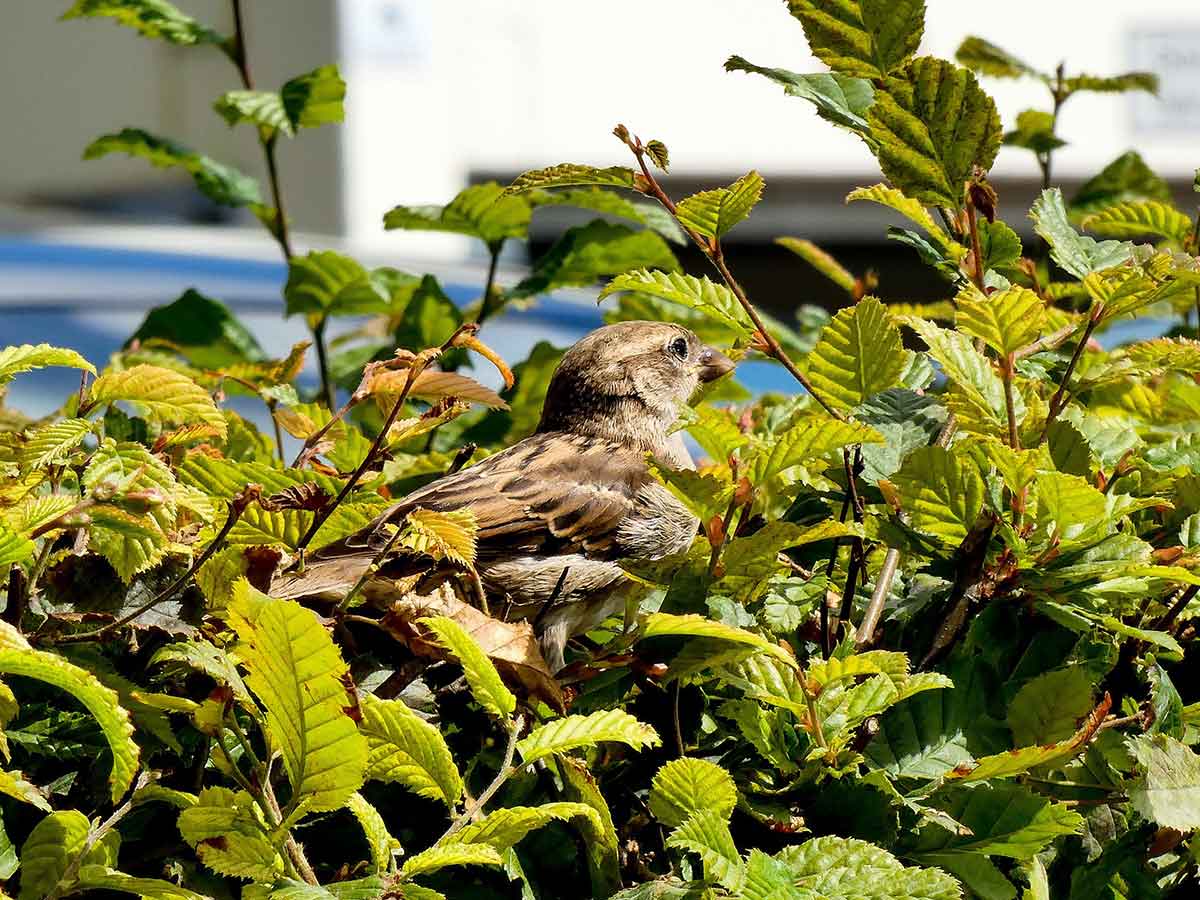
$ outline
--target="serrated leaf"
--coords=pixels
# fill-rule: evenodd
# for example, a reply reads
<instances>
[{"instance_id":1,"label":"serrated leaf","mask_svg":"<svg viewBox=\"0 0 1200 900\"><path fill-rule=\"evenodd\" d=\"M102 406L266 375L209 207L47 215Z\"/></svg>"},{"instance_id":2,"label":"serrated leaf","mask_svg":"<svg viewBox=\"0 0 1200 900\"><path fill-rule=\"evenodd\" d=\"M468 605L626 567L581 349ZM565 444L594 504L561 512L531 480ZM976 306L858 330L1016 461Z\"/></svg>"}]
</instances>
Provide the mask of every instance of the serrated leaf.
<instances>
[{"instance_id":1,"label":"serrated leaf","mask_svg":"<svg viewBox=\"0 0 1200 900\"><path fill-rule=\"evenodd\" d=\"M20 534L13 531L4 524L0 524L0 569L7 570L7 567L15 563L23 565L27 562L32 560L37 550L35 543Z\"/></svg>"},{"instance_id":2,"label":"serrated leaf","mask_svg":"<svg viewBox=\"0 0 1200 900\"><path fill-rule=\"evenodd\" d=\"M976 167L989 170L1003 136L994 102L979 86L972 72L931 56L911 60L900 78L888 78L868 113L874 151L888 180L907 195L926 203L957 209L962 206L965 183Z\"/></svg>"},{"instance_id":3,"label":"serrated leaf","mask_svg":"<svg viewBox=\"0 0 1200 900\"><path fill-rule=\"evenodd\" d=\"M180 836L195 849L203 865L218 873L261 882L272 882L283 874L284 861L268 840L265 825L253 800L245 791L235 791L222 787L210 787L202 790L195 805L182 810L177 821Z\"/></svg>"},{"instance_id":4,"label":"serrated leaf","mask_svg":"<svg viewBox=\"0 0 1200 900\"><path fill-rule=\"evenodd\" d=\"M83 852L91 824L86 817L75 809L51 813L36 824L22 846L20 859L21 883L18 900L41 900L51 894L74 859Z\"/></svg>"},{"instance_id":5,"label":"serrated leaf","mask_svg":"<svg viewBox=\"0 0 1200 900\"><path fill-rule=\"evenodd\" d=\"M896 4L883 0L840 0L836 3L823 3L816 0L788 0L789 11L801 22L812 54L835 71L872 79L884 76L903 65L917 51L924 29L925 0L904 0Z\"/></svg>"},{"instance_id":6,"label":"serrated leaf","mask_svg":"<svg viewBox=\"0 0 1200 900\"><path fill-rule=\"evenodd\" d=\"M1098 174L1084 184L1071 200L1070 208L1073 214L1088 213L1118 203L1148 199L1168 203L1173 202L1169 185L1150 169L1138 153L1131 150L1118 157L1110 163Z\"/></svg>"},{"instance_id":7,"label":"serrated leaf","mask_svg":"<svg viewBox=\"0 0 1200 900\"><path fill-rule=\"evenodd\" d=\"M1092 708L1092 684L1085 670L1077 667L1069 667L1044 673L1026 683L1014 697L1008 711L1008 722L1018 746L1052 743L1066 738L1074 732L1077 724Z\"/></svg>"},{"instance_id":8,"label":"serrated leaf","mask_svg":"<svg viewBox=\"0 0 1200 900\"><path fill-rule=\"evenodd\" d=\"M584 209L633 221L648 227L673 243L684 244L687 239L673 217L657 203L627 199L616 192L599 187L593 186L575 189L533 192L529 199L535 209L550 206L564 206Z\"/></svg>"},{"instance_id":9,"label":"serrated leaf","mask_svg":"<svg viewBox=\"0 0 1200 900\"><path fill-rule=\"evenodd\" d=\"M397 206L384 215L384 229L426 230L455 233L477 238L490 245L510 238L523 239L527 234L532 212L532 203L527 197L513 196L512 188L504 189L494 181L465 188L446 207L426 206L415 207Z\"/></svg>"},{"instance_id":10,"label":"serrated leaf","mask_svg":"<svg viewBox=\"0 0 1200 900\"><path fill-rule=\"evenodd\" d=\"M313 251L304 256L296 256L288 261L289 272L284 291L287 316L299 313L313 316L391 313L393 295L391 277L393 270L381 269L369 271L355 260L335 251Z\"/></svg>"},{"instance_id":11,"label":"serrated leaf","mask_svg":"<svg viewBox=\"0 0 1200 900\"><path fill-rule=\"evenodd\" d=\"M280 89L281 101L288 120L293 129L317 127L326 124L341 122L344 118L343 101L346 91L346 85L339 72L337 65L327 64L285 82Z\"/></svg>"},{"instance_id":12,"label":"serrated leaf","mask_svg":"<svg viewBox=\"0 0 1200 900\"><path fill-rule=\"evenodd\" d=\"M512 714L516 707L516 698L505 686L491 660L460 624L446 616L427 617L420 621L433 631L440 645L455 656L462 666L473 697L487 711L501 719Z\"/></svg>"},{"instance_id":13,"label":"serrated leaf","mask_svg":"<svg viewBox=\"0 0 1200 900\"><path fill-rule=\"evenodd\" d=\"M426 554L436 559L447 559L469 568L473 566L475 561L477 527L474 514L469 508L444 512L417 507L406 514L403 533L397 543L416 552Z\"/></svg>"},{"instance_id":14,"label":"serrated leaf","mask_svg":"<svg viewBox=\"0 0 1200 900\"><path fill-rule=\"evenodd\" d=\"M401 875L408 879L452 866L475 865L489 865L498 866L503 864L503 859L498 851L486 843L449 843L431 847L409 858L404 864L401 870Z\"/></svg>"},{"instance_id":15,"label":"serrated leaf","mask_svg":"<svg viewBox=\"0 0 1200 900\"><path fill-rule=\"evenodd\" d=\"M959 900L962 892L955 880L937 869L907 867L885 850L861 840L832 836L813 838L799 845L786 848L774 857L786 865L795 884L803 890L829 900L954 900Z\"/></svg>"},{"instance_id":16,"label":"serrated leaf","mask_svg":"<svg viewBox=\"0 0 1200 900\"><path fill-rule=\"evenodd\" d=\"M1098 242L1089 237L1078 234L1069 224L1061 192L1058 188L1042 191L1030 211L1035 230L1050 246L1052 257L1063 269L1081 279L1091 273L1116 266L1128 260L1130 256L1130 245L1115 241Z\"/></svg>"},{"instance_id":17,"label":"serrated leaf","mask_svg":"<svg viewBox=\"0 0 1200 900\"><path fill-rule=\"evenodd\" d=\"M700 856L704 867L705 880L719 884L734 892L739 892L745 879L745 869L730 832L725 816L712 809L704 809L693 814L665 840L666 846L691 851Z\"/></svg>"},{"instance_id":18,"label":"serrated leaf","mask_svg":"<svg viewBox=\"0 0 1200 900\"><path fill-rule=\"evenodd\" d=\"M1129 796L1134 808L1146 819L1162 827L1175 829L1187 833L1200 828L1200 757L1185 744L1164 734L1133 737L1129 745L1141 769L1141 777L1129 788Z\"/></svg>"},{"instance_id":19,"label":"serrated leaf","mask_svg":"<svg viewBox=\"0 0 1200 900\"><path fill-rule=\"evenodd\" d=\"M700 278L676 272L667 272L640 269L615 276L600 292L597 300L602 300L612 294L625 291L644 293L698 311L748 339L753 330L753 324L732 293L726 286L716 284L705 277Z\"/></svg>"},{"instance_id":20,"label":"serrated leaf","mask_svg":"<svg viewBox=\"0 0 1200 900\"><path fill-rule=\"evenodd\" d=\"M292 806L302 803L313 813L338 809L363 785L368 745L347 712L352 704L342 681L348 670L335 644L312 612L293 601L269 600L259 603L245 594L232 602L230 624L239 637L238 652L247 671L246 685L258 697L266 713L266 727L272 749L281 753L292 790Z\"/></svg>"},{"instance_id":21,"label":"serrated leaf","mask_svg":"<svg viewBox=\"0 0 1200 900\"><path fill-rule=\"evenodd\" d=\"M626 167L599 168L583 165L565 163L547 168L527 171L515 179L502 193L507 196L535 189L566 186L604 186L621 187L633 189L637 184L634 171Z\"/></svg>"},{"instance_id":22,"label":"serrated leaf","mask_svg":"<svg viewBox=\"0 0 1200 900\"><path fill-rule=\"evenodd\" d=\"M381 900L387 890L395 888L389 880L373 875L363 878L333 882L323 885L311 885L304 882L285 878L276 879L270 884L248 884L242 891L241 900ZM446 900L445 896L438 892L407 882L403 888L403 900Z\"/></svg>"},{"instance_id":23,"label":"serrated leaf","mask_svg":"<svg viewBox=\"0 0 1200 900\"><path fill-rule=\"evenodd\" d=\"M997 46L977 36L967 36L956 50L955 58L961 64L977 72L995 77L1016 78L1025 75L1045 77L1023 61Z\"/></svg>"},{"instance_id":24,"label":"serrated leaf","mask_svg":"<svg viewBox=\"0 0 1200 900\"><path fill-rule=\"evenodd\" d=\"M753 647L769 654L792 668L797 667L794 658L783 649L757 634L695 614L679 615L657 612L648 616L643 623L640 637L644 640L658 637L673 636L708 638Z\"/></svg>"},{"instance_id":25,"label":"serrated leaf","mask_svg":"<svg viewBox=\"0 0 1200 900\"><path fill-rule=\"evenodd\" d=\"M701 235L718 240L747 216L760 199L764 185L763 179L757 172L751 171L728 187L700 192L680 200L676 209L676 215L681 225Z\"/></svg>"},{"instance_id":26,"label":"serrated leaf","mask_svg":"<svg viewBox=\"0 0 1200 900\"><path fill-rule=\"evenodd\" d=\"M359 822L367 841L372 866L377 874L387 874L394 856L402 850L400 843L388 832L386 824L378 811L360 794L356 792L347 800L347 807Z\"/></svg>"},{"instance_id":27,"label":"serrated leaf","mask_svg":"<svg viewBox=\"0 0 1200 900\"><path fill-rule=\"evenodd\" d=\"M113 891L137 896L146 900L210 900L207 896L161 879L136 877L103 865L85 865L79 869L77 880L79 886L87 890Z\"/></svg>"},{"instance_id":28,"label":"serrated leaf","mask_svg":"<svg viewBox=\"0 0 1200 900\"><path fill-rule=\"evenodd\" d=\"M602 794L596 780L581 760L570 757L559 757L558 763L563 780L564 794L570 800L585 804L596 812L596 821L586 818L579 823L586 850L593 893L598 896L611 895L620 883L620 865L619 840L608 804Z\"/></svg>"},{"instance_id":29,"label":"serrated leaf","mask_svg":"<svg viewBox=\"0 0 1200 900\"><path fill-rule=\"evenodd\" d=\"M623 273L630 269L651 268L673 271L679 268L677 260L665 241L659 234L649 231L636 231L625 226L600 220L596 220L586 225L568 229L539 259L532 273L507 292L509 299L531 297L561 287L591 285L602 277Z\"/></svg>"},{"instance_id":30,"label":"serrated leaf","mask_svg":"<svg viewBox=\"0 0 1200 900\"><path fill-rule=\"evenodd\" d=\"M26 780L20 771L0 771L0 792L19 801L32 805L45 812L51 812L52 808L42 791Z\"/></svg>"},{"instance_id":31,"label":"serrated leaf","mask_svg":"<svg viewBox=\"0 0 1200 900\"><path fill-rule=\"evenodd\" d=\"M269 134L279 131L290 137L294 134L294 128L284 108L282 98L278 92L261 90L242 90L227 91L214 102L214 109L231 127L245 121L254 124Z\"/></svg>"},{"instance_id":32,"label":"serrated leaf","mask_svg":"<svg viewBox=\"0 0 1200 900\"><path fill-rule=\"evenodd\" d=\"M873 186L857 188L846 196L846 203L863 200L873 202L894 210L922 228L941 254L954 259L964 253L961 246L951 239L946 233L933 219L929 212L920 201L907 196L897 189L883 184L878 184Z\"/></svg>"},{"instance_id":33,"label":"serrated leaf","mask_svg":"<svg viewBox=\"0 0 1200 900\"><path fill-rule=\"evenodd\" d=\"M646 746L658 746L661 741L656 731L622 710L609 709L597 711L588 715L572 715L544 724L517 742L517 748L525 765L549 755L568 752L574 749L593 746L602 742L621 742L639 751Z\"/></svg>"},{"instance_id":34,"label":"serrated leaf","mask_svg":"<svg viewBox=\"0 0 1200 900\"><path fill-rule=\"evenodd\" d=\"M786 94L806 99L813 103L821 117L835 124L861 134L869 133L866 113L874 99L874 90L869 80L839 73L800 74L782 69L757 66L734 54L725 63L725 71L739 71L762 75L782 86Z\"/></svg>"},{"instance_id":35,"label":"serrated leaf","mask_svg":"<svg viewBox=\"0 0 1200 900\"><path fill-rule=\"evenodd\" d=\"M95 424L85 419L63 419L44 426L31 433L21 452L21 463L24 470L31 471L62 463L66 458L93 430Z\"/></svg>"},{"instance_id":36,"label":"serrated leaf","mask_svg":"<svg viewBox=\"0 0 1200 900\"><path fill-rule=\"evenodd\" d=\"M553 821L564 821L579 817L586 819L594 826L600 825L598 814L588 805L571 802L553 802L534 807L515 806L497 809L478 820L468 824L461 829L447 842L439 845L447 847L457 845L487 845L499 852L503 852L516 845L531 831L541 828Z\"/></svg>"},{"instance_id":37,"label":"serrated leaf","mask_svg":"<svg viewBox=\"0 0 1200 900\"><path fill-rule=\"evenodd\" d=\"M929 354L940 366L952 383L948 404L953 412L970 411L969 421L959 422L961 426L974 432L978 423L1002 425L1005 405L1003 385L988 359L974 347L973 340L966 334L941 328L931 323L910 317L904 321L914 329L927 345ZM1019 423L1024 411L1022 407L1017 410ZM959 419L968 419L964 413Z\"/></svg>"},{"instance_id":38,"label":"serrated leaf","mask_svg":"<svg viewBox=\"0 0 1200 900\"><path fill-rule=\"evenodd\" d=\"M984 783L956 789L937 799L936 805L970 830L968 834L953 834L939 825L928 825L922 828L910 857L936 865L963 855L995 855L1020 860L1030 859L1058 836L1077 833L1084 823L1082 817L1065 806L1034 794L1026 788L1012 783L1003 782L995 784Z\"/></svg>"},{"instance_id":39,"label":"serrated leaf","mask_svg":"<svg viewBox=\"0 0 1200 900\"><path fill-rule=\"evenodd\" d=\"M883 436L868 425L856 422L841 421L825 415L813 414L797 418L779 437L747 460L746 475L756 487L766 486L796 466L820 459L834 451L857 444L883 442Z\"/></svg>"},{"instance_id":40,"label":"serrated leaf","mask_svg":"<svg viewBox=\"0 0 1200 900\"><path fill-rule=\"evenodd\" d=\"M892 479L899 490L903 509L908 513L912 527L919 531L940 537L948 544L959 544L977 521L983 505L984 485L976 467L956 453L939 447L924 447L914 451Z\"/></svg>"},{"instance_id":41,"label":"serrated leaf","mask_svg":"<svg viewBox=\"0 0 1200 900\"><path fill-rule=\"evenodd\" d=\"M1190 236L1193 226L1191 219L1168 203L1155 200L1142 200L1125 202L1102 208L1083 218L1080 226L1101 235L1120 239L1159 236L1181 243Z\"/></svg>"},{"instance_id":42,"label":"serrated leaf","mask_svg":"<svg viewBox=\"0 0 1200 900\"><path fill-rule=\"evenodd\" d=\"M748 603L757 598L772 577L784 567L778 560L778 553L785 548L802 546L814 542L855 535L861 536L861 527L829 519L809 526L802 526L789 522L778 521L770 522L754 534L743 537L735 537L727 542L720 557L725 572L717 582L715 589L723 593L728 592L741 602Z\"/></svg>"},{"instance_id":43,"label":"serrated leaf","mask_svg":"<svg viewBox=\"0 0 1200 900\"><path fill-rule=\"evenodd\" d=\"M1069 77L1063 80L1063 86L1068 93L1083 91L1106 93L1119 93L1133 91L1141 91L1157 95L1159 81L1156 74L1149 72L1129 72L1113 76L1096 76L1085 74Z\"/></svg>"},{"instance_id":44,"label":"serrated leaf","mask_svg":"<svg viewBox=\"0 0 1200 900\"><path fill-rule=\"evenodd\" d=\"M108 17L120 24L135 29L142 37L159 38L175 45L222 44L227 40L222 35L202 25L165 0L76 0L75 4L60 18L64 19Z\"/></svg>"},{"instance_id":45,"label":"serrated leaf","mask_svg":"<svg viewBox=\"0 0 1200 900\"><path fill-rule=\"evenodd\" d=\"M806 361L807 374L819 396L844 411L855 407L876 393L897 386L908 361L902 345L900 333L881 302L876 297L866 296L855 305L839 311L821 333L821 337Z\"/></svg>"},{"instance_id":46,"label":"serrated leaf","mask_svg":"<svg viewBox=\"0 0 1200 900\"><path fill-rule=\"evenodd\" d=\"M209 393L185 375L157 366L142 364L122 371L110 372L99 377L92 385L88 393L88 403L94 406L122 401L131 403L145 414L165 424L185 424L201 422L212 426L220 437L226 437L227 427L225 419L215 405Z\"/></svg>"},{"instance_id":47,"label":"serrated leaf","mask_svg":"<svg viewBox=\"0 0 1200 900\"><path fill-rule=\"evenodd\" d=\"M90 673L53 653L32 648L20 633L6 622L0 622L0 673L23 676L47 683L67 692L86 708L99 725L112 754L112 767L109 775L110 793L113 803L117 803L128 789L136 773L139 756L128 714L119 704L116 693L103 685Z\"/></svg>"},{"instance_id":48,"label":"serrated leaf","mask_svg":"<svg viewBox=\"0 0 1200 900\"><path fill-rule=\"evenodd\" d=\"M359 729L366 739L368 752L365 779L400 783L421 796L444 803L451 810L456 808L463 795L463 784L450 751L437 728L422 719L401 700L382 700L370 694L361 697L362 721Z\"/></svg>"},{"instance_id":49,"label":"serrated leaf","mask_svg":"<svg viewBox=\"0 0 1200 900\"><path fill-rule=\"evenodd\" d=\"M959 330L982 341L1002 356L1007 356L1037 340L1043 330L1046 310L1045 304L1037 294L1025 287L1015 286L984 296L976 292L964 291L957 300L956 324Z\"/></svg>"},{"instance_id":50,"label":"serrated leaf","mask_svg":"<svg viewBox=\"0 0 1200 900\"><path fill-rule=\"evenodd\" d=\"M83 158L87 160L99 158L112 153L121 153L144 159L159 168L179 167L189 173L199 190L216 204L237 207L261 204L262 198L257 181L233 168L218 162L183 145L139 129L128 128L119 132L105 135L93 141L84 151Z\"/></svg>"},{"instance_id":51,"label":"serrated leaf","mask_svg":"<svg viewBox=\"0 0 1200 900\"><path fill-rule=\"evenodd\" d=\"M737 803L738 793L730 774L716 764L700 759L685 757L667 762L652 779L648 803L651 812L663 824L674 827L681 825L694 814L703 811L711 812L720 819L727 820Z\"/></svg>"},{"instance_id":52,"label":"serrated leaf","mask_svg":"<svg viewBox=\"0 0 1200 900\"><path fill-rule=\"evenodd\" d=\"M148 665L169 665L180 666L203 673L219 684L229 688L234 698L248 710L254 709L254 703L237 669L237 658L206 641L171 643L157 650Z\"/></svg>"},{"instance_id":53,"label":"serrated leaf","mask_svg":"<svg viewBox=\"0 0 1200 900\"><path fill-rule=\"evenodd\" d=\"M813 242L802 238L784 236L775 238L775 243L791 251L806 261L815 269L847 293L852 294L856 288L856 278L829 254Z\"/></svg>"},{"instance_id":54,"label":"serrated leaf","mask_svg":"<svg viewBox=\"0 0 1200 900\"><path fill-rule=\"evenodd\" d=\"M95 367L74 350L55 347L46 343L35 345L27 344L4 347L0 352L0 385L7 384L18 374L49 366L60 366L76 368L95 374Z\"/></svg>"}]
</instances>

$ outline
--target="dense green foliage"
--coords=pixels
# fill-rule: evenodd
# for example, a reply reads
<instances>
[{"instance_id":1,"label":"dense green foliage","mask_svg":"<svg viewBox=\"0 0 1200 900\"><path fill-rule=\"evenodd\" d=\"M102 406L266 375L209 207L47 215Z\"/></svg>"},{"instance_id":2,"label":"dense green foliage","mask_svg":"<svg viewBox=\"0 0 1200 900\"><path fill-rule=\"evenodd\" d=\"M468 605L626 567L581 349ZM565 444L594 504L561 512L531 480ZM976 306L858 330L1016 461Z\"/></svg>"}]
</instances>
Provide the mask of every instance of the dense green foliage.
<instances>
[{"instance_id":1,"label":"dense green foliage","mask_svg":"<svg viewBox=\"0 0 1200 900\"><path fill-rule=\"evenodd\" d=\"M83 386L43 421L0 408L0 567L7 602L0 620L0 879L19 900L126 894L161 900L208 898L743 898L747 900L1151 898L1196 890L1200 819L1200 696L1194 695L1200 552L1200 347L1188 317L1200 308L1197 226L1134 151L1117 159L1069 201L1049 184L1059 108L1077 91L1154 90L1152 77L1043 74L978 37L964 41L956 62L920 56L923 2L790 0L790 9L828 73L798 74L732 57L726 68L766 76L866 142L888 181L847 196L887 206L906 222L889 232L945 278L945 300L922 306L884 295L804 238L780 239L847 294L835 316L804 308L789 324L759 314L726 264L721 239L751 213L765 186L759 174L676 201L658 183L669 150L616 127L634 165L566 163L466 189L444 207L396 206L384 227L455 232L484 242L494 263L478 303L460 311L432 277L374 268L332 251L293 255L274 158L301 129L341 120L345 85L330 65L263 92L250 83L242 32L226 37L161 0L78 0L68 18L109 17L143 35L229 57L243 81L214 105L230 126L252 126L272 175L270 189L203 154L133 127L96 139L84 156L123 152L184 169L213 201L252 208L287 258L286 314L306 317L320 358L323 390L307 399L295 387L309 344L273 361L223 304L194 291L155 311L101 371L69 349L28 345L0 350L0 386L45 365L81 369ZM556 287L600 282L606 318L677 320L738 357L768 357L796 378L795 393L754 398L729 379L680 416L706 458L697 472L654 471L705 525L688 553L629 571L645 587L639 608L573 644L562 681L547 672L527 624L503 622L445 592L307 606L266 596L273 570L358 528L405 490L530 434L559 349L542 342L512 370L486 346L487 320ZM1047 186L1029 214L1040 242L1029 246L1001 219L986 174L1002 143L1037 154ZM565 233L516 285L497 284L495 261L506 242L524 240L539 208L561 203L602 216ZM475 525L471 515L417 511L390 542L473 572ZM1045 81L1053 109L1024 111L1006 133L979 75ZM1163 338L1122 344L1115 328L1148 315L1181 323ZM226 407L226 395L258 397L273 414L274 438ZM716 281L682 272L670 245L691 241L711 263ZM474 363L496 366L507 384L499 395L467 374ZM362 325L326 347L326 322L346 315ZM283 455L284 430L304 445L290 465Z\"/></svg>"}]
</instances>

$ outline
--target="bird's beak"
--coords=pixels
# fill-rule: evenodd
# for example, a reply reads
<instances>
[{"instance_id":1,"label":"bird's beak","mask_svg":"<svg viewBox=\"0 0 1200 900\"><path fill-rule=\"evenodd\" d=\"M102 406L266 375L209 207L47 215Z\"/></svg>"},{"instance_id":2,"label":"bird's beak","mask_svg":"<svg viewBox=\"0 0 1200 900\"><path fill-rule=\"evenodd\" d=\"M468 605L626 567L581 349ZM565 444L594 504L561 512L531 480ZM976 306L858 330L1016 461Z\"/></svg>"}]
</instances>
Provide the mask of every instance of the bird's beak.
<instances>
[{"instance_id":1,"label":"bird's beak","mask_svg":"<svg viewBox=\"0 0 1200 900\"><path fill-rule=\"evenodd\" d=\"M722 353L710 347L704 346L699 355L699 379L701 383L707 383L715 380L731 372L735 367L735 363Z\"/></svg>"}]
</instances>

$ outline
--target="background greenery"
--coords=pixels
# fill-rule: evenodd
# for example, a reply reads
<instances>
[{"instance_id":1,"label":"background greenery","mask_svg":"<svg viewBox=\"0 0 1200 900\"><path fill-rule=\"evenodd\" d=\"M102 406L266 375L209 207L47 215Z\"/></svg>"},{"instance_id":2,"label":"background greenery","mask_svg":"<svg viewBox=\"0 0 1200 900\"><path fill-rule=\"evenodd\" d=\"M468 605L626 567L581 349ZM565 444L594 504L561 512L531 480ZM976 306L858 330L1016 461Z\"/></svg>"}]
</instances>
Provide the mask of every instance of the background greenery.
<instances>
[{"instance_id":1,"label":"background greenery","mask_svg":"<svg viewBox=\"0 0 1200 900\"><path fill-rule=\"evenodd\" d=\"M460 311L431 276L364 266L337 252L293 253L275 155L302 130L341 121L345 84L329 65L265 91L252 83L237 0L235 33L223 36L161 0L78 0L65 18L110 18L144 36L227 56L240 86L215 101L218 115L257 138L267 164L268 188L200 153L134 127L97 138L84 157L120 152L186 170L212 200L253 210L289 263L284 313L305 316L313 339L273 361L222 303L194 291L155 311L102 370L70 349L27 345L0 350L0 386L40 366L78 368L81 388L45 421L0 408L0 572L8 572L0 631L1 879L18 900L123 894L154 898L748 898L1151 898L1195 890L1200 816L1199 698L1191 696L1200 554L1200 384L1198 224L1132 149L1067 200L1052 184L1058 110L1078 91L1155 90L1152 76L1041 72L976 36L963 41L955 62L917 55L925 22L921 0L791 0L790 9L828 73L799 74L731 57L726 68L769 78L866 142L887 180L846 197L888 206L910 223L889 233L945 278L945 301L881 303L872 275L855 276L809 240L780 238L846 294L834 316L805 308L787 323L760 314L726 263L721 239L751 212L765 185L757 173L683 199L663 192L669 149L617 126L625 158L562 164L466 189L444 207L395 207L384 227L449 231L482 240L493 262L478 302ZM629 571L644 588L639 608L575 643L563 679L546 671L528 626L495 620L448 591L309 607L264 595L275 568L363 526L396 495L530 434L560 349L543 342L512 369L486 346L487 320L554 288L599 282L607 318L680 321L737 356L764 355L795 377L796 393L753 398L729 380L680 417L707 459L697 472L654 471L704 524L688 553ZM1035 153L1047 188L1029 213L1040 242L1028 247L1002 219L986 174L1002 141ZM419 511L391 534L391 543L458 566L469 586L474 556L473 517ZM525 240L535 211L558 203L595 211L597 220L567 231L516 285L498 284L495 263L506 242ZM977 76L1043 80L1050 108L1023 112L1007 133ZM1180 323L1164 338L1118 346L1112 327L1151 314ZM232 393L260 397L276 426L271 436L222 406ZM715 281L681 272L671 246L691 242L711 264ZM323 379L317 397L302 397L293 384L311 348ZM499 395L472 378L473 365L495 366L506 384ZM326 323L344 315L360 326L330 343ZM283 432L303 443L294 460L283 457Z\"/></svg>"}]
</instances>

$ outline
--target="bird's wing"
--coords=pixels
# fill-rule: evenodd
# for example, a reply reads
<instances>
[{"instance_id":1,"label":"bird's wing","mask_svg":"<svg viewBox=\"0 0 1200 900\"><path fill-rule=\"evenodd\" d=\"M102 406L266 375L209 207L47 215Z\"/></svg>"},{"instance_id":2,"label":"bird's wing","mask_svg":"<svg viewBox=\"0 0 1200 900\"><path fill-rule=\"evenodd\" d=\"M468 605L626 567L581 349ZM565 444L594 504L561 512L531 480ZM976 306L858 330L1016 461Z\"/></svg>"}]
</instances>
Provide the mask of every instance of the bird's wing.
<instances>
[{"instance_id":1,"label":"bird's wing","mask_svg":"<svg viewBox=\"0 0 1200 900\"><path fill-rule=\"evenodd\" d=\"M399 522L408 511L417 507L445 512L469 507L477 522L477 551L481 561L502 554L527 553L550 555L561 553L583 553L595 557L610 558L618 555L617 530L623 519L634 511L636 494L650 479L642 454L620 445L591 438L550 433L536 435L461 472L437 480L411 494L385 514L386 521Z\"/></svg>"}]
</instances>

